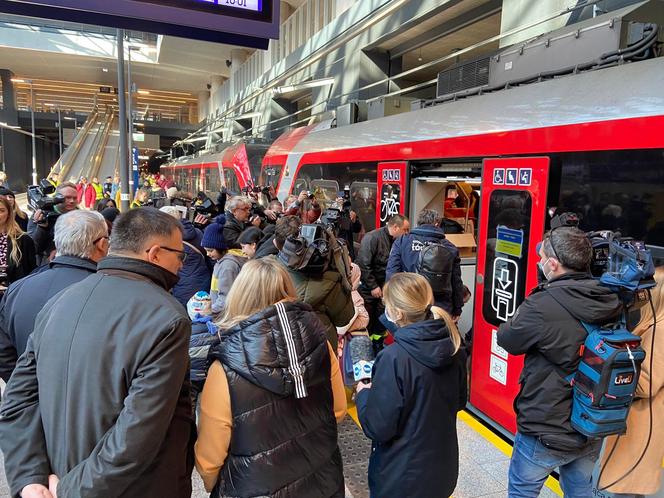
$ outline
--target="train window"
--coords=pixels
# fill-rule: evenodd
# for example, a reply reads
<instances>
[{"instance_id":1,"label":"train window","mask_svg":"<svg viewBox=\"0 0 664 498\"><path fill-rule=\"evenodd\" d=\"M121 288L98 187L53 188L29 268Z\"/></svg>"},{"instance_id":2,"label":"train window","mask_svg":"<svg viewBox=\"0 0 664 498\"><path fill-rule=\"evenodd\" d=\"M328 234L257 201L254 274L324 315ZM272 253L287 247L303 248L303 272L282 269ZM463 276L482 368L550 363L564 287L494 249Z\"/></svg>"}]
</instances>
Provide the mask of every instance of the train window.
<instances>
[{"instance_id":1,"label":"train window","mask_svg":"<svg viewBox=\"0 0 664 498\"><path fill-rule=\"evenodd\" d=\"M526 191L498 190L492 192L489 201L487 242L483 312L484 319L493 325L498 326L512 316L518 306L525 298L526 272L528 265L529 230L532 204L530 193Z\"/></svg>"},{"instance_id":2,"label":"train window","mask_svg":"<svg viewBox=\"0 0 664 498\"><path fill-rule=\"evenodd\" d=\"M202 190L201 187L201 170L200 168L196 168L191 170L193 187L193 192L198 192Z\"/></svg>"},{"instance_id":3,"label":"train window","mask_svg":"<svg viewBox=\"0 0 664 498\"><path fill-rule=\"evenodd\" d=\"M283 165L276 165L274 166L269 166L263 169L260 176L259 182L261 186L272 186L276 191L281 175L283 169Z\"/></svg>"},{"instance_id":4,"label":"train window","mask_svg":"<svg viewBox=\"0 0 664 498\"><path fill-rule=\"evenodd\" d=\"M552 165L560 171L559 190L555 190L558 184L552 186L558 198L549 199L550 212L574 211L580 215L580 228L586 231L601 230L619 231L622 235L645 241L651 248L656 257L661 258L664 252L664 205L661 201L664 196L664 149L650 149L644 150L604 151L560 154L552 156Z\"/></svg>"},{"instance_id":5,"label":"train window","mask_svg":"<svg viewBox=\"0 0 664 498\"><path fill-rule=\"evenodd\" d=\"M224 168L223 171L227 190L229 194L234 195L238 195L242 192L234 170L230 168Z\"/></svg>"},{"instance_id":6,"label":"train window","mask_svg":"<svg viewBox=\"0 0 664 498\"><path fill-rule=\"evenodd\" d=\"M221 187L220 180L219 170L216 165L207 170L208 174L206 186L208 192L219 192Z\"/></svg>"},{"instance_id":7,"label":"train window","mask_svg":"<svg viewBox=\"0 0 664 498\"><path fill-rule=\"evenodd\" d=\"M339 188L338 182L331 180L311 180L311 188L323 210L326 208L338 198Z\"/></svg>"},{"instance_id":8,"label":"train window","mask_svg":"<svg viewBox=\"0 0 664 498\"><path fill-rule=\"evenodd\" d=\"M292 193L298 193L303 190L314 190L318 185L326 201L335 199L339 190L343 190L347 186L351 186L351 192L353 184L362 184L373 185L374 192L372 197L370 189L364 192L364 197L362 197L362 187L358 187L357 205L365 201L361 199L375 198L377 163L333 163L335 164L304 165L300 168L294 181ZM369 231L375 229L375 219L366 211L365 215L360 217L365 231Z\"/></svg>"},{"instance_id":9,"label":"train window","mask_svg":"<svg viewBox=\"0 0 664 498\"><path fill-rule=\"evenodd\" d=\"M375 226L375 216L377 189L377 184L374 182L355 182L350 185L351 207L357 214L360 221L365 229Z\"/></svg>"}]
</instances>

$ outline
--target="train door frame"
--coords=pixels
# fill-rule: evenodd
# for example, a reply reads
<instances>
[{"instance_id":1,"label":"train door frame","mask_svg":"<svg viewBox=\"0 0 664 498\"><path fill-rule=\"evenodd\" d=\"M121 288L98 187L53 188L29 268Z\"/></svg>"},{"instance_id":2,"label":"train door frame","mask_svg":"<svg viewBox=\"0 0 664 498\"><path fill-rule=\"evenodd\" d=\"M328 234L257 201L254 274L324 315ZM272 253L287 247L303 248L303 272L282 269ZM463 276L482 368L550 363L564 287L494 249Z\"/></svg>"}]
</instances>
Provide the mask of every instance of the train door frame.
<instances>
[{"instance_id":1,"label":"train door frame","mask_svg":"<svg viewBox=\"0 0 664 498\"><path fill-rule=\"evenodd\" d=\"M454 164L444 164L441 169L431 172L425 173L425 176L411 175L409 192L411 200L408 213L412 228L416 226L418 213L423 209L434 209L443 215L444 211L445 191L447 186L456 182L463 181L481 185L481 179L470 176L464 177L459 176ZM476 276L476 255L461 257L461 266L462 280L469 289L473 289ZM473 328L474 308L474 292L471 291L471 296L469 300L464 306L463 311L458 323L458 327L462 335L466 335ZM449 167L450 176L444 176Z\"/></svg>"},{"instance_id":2,"label":"train door frame","mask_svg":"<svg viewBox=\"0 0 664 498\"><path fill-rule=\"evenodd\" d=\"M491 323L486 319L485 306L485 292L491 291L491 306L496 316L494 321L503 323L512 317L523 300L537 284L537 268L535 263L538 259L536 247L544 235L550 166L550 158L544 155L529 157L488 158L483 161L477 261L474 294L476 304L473 316L474 329L472 355L470 391L470 405L495 426L513 434L517 431L512 401L519 391L519 378L523 365L523 356L512 356L498 346L496 339L499 323ZM490 205L496 192L507 193L527 192L530 210L528 218L522 218L523 224L521 230L498 224L498 215L494 220ZM494 243L488 238L491 220L496 222ZM492 270L486 269L490 245L493 251ZM500 287L509 298L501 298ZM518 271L525 272L525 278L520 278ZM493 276L490 280L486 277L489 272ZM519 282L523 287L522 292L518 288Z\"/></svg>"}]
</instances>

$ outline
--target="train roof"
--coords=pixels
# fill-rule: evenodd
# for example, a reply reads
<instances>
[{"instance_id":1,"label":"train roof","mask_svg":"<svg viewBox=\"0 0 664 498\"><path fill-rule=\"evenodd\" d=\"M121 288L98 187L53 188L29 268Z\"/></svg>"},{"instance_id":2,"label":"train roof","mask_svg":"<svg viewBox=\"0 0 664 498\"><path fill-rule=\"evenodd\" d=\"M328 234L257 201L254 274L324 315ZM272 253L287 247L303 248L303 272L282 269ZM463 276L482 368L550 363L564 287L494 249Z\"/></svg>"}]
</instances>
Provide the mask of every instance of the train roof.
<instances>
[{"instance_id":1,"label":"train roof","mask_svg":"<svg viewBox=\"0 0 664 498\"><path fill-rule=\"evenodd\" d=\"M477 135L628 118L664 115L664 93L661 88L664 81L664 57L569 76L462 99L433 107L328 130L309 133L293 148L292 153L320 152Z\"/></svg>"}]
</instances>

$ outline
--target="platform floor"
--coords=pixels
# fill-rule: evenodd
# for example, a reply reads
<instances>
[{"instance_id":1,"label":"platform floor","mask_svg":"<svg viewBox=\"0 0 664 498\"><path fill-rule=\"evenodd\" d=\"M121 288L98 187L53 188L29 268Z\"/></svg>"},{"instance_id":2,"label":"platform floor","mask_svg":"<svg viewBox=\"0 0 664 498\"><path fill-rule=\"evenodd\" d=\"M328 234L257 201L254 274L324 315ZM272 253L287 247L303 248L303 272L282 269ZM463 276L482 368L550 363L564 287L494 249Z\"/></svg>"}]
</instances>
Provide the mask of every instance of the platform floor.
<instances>
[{"instance_id":1,"label":"platform floor","mask_svg":"<svg viewBox=\"0 0 664 498\"><path fill-rule=\"evenodd\" d=\"M453 498L505 498L507 494L507 473L509 465L510 445L503 441L465 412L461 412L457 421L457 426L460 450L460 471L458 485ZM339 426L339 442L344 464L344 471L348 494L347 498L369 498L367 474L368 462L371 449L371 443L364 435L354 419L354 412L351 408L351 416L347 417ZM4 461L0 452L0 498L10 498L4 472ZM192 498L205 498L209 495L204 490L200 479L194 472ZM540 497L553 498L562 495L545 486ZM556 482L550 479L548 485L556 488ZM0 380L0 388L4 386Z\"/></svg>"}]
</instances>

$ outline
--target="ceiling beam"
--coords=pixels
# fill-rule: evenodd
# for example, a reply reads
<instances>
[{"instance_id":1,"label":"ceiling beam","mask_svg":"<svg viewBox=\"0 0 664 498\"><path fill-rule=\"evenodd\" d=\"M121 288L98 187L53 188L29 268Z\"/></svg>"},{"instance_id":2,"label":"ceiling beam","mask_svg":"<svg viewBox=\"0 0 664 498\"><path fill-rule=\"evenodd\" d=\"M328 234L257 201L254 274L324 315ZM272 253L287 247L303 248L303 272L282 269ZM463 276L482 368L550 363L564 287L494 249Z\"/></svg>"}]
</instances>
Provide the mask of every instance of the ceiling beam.
<instances>
[{"instance_id":1,"label":"ceiling beam","mask_svg":"<svg viewBox=\"0 0 664 498\"><path fill-rule=\"evenodd\" d=\"M489 0L488 2L472 9L458 16L451 20L438 25L437 27L411 39L395 47L390 50L390 56L392 59L400 57L421 47L454 33L494 15L500 12L502 8L502 0Z\"/></svg>"}]
</instances>

